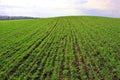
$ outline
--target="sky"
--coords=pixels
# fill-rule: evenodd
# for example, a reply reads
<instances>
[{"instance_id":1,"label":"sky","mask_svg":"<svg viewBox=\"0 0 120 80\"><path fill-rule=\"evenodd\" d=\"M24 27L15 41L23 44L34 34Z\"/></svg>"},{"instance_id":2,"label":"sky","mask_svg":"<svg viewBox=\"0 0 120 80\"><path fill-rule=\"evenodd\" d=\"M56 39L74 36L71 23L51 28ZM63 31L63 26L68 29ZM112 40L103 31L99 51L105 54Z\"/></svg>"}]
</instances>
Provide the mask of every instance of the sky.
<instances>
[{"instance_id":1,"label":"sky","mask_svg":"<svg viewBox=\"0 0 120 80\"><path fill-rule=\"evenodd\" d=\"M49 17L60 16L64 16L81 15L85 15L102 16L119 17L120 17L120 0L0 0L0 15L17 16L25 16L42 17Z\"/></svg>"}]
</instances>

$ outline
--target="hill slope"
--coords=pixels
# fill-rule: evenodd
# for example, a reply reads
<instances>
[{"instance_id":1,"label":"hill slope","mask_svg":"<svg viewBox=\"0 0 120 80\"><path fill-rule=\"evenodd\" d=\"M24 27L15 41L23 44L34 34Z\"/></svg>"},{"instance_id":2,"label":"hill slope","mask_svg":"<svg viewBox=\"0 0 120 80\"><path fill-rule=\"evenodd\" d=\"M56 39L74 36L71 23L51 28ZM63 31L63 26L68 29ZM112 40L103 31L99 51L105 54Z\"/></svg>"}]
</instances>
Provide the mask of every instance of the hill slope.
<instances>
[{"instance_id":1,"label":"hill slope","mask_svg":"<svg viewBox=\"0 0 120 80\"><path fill-rule=\"evenodd\" d=\"M32 80L30 79L37 80L45 80L43 79L50 80L119 80L120 78L120 56L118 56L120 53L120 19L111 18L97 17L81 17L77 16L79 17L65 17L51 18L43 19L23 20L1 21L0 22L0 79L2 80L6 79L7 80Z\"/></svg>"}]
</instances>

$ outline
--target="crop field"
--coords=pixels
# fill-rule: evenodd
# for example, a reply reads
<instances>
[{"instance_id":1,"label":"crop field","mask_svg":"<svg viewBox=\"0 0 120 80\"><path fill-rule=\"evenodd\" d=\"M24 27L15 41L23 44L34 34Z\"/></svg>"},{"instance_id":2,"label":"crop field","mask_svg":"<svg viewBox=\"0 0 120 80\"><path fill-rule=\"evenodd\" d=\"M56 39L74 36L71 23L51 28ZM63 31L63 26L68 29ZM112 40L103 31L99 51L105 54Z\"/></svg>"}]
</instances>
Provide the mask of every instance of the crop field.
<instances>
[{"instance_id":1,"label":"crop field","mask_svg":"<svg viewBox=\"0 0 120 80\"><path fill-rule=\"evenodd\" d=\"M0 80L120 80L120 19L114 18L99 17L81 16L71 17L73 16L69 17L65 17L47 18L39 19L17 20L8 20L0 21Z\"/></svg>"}]
</instances>

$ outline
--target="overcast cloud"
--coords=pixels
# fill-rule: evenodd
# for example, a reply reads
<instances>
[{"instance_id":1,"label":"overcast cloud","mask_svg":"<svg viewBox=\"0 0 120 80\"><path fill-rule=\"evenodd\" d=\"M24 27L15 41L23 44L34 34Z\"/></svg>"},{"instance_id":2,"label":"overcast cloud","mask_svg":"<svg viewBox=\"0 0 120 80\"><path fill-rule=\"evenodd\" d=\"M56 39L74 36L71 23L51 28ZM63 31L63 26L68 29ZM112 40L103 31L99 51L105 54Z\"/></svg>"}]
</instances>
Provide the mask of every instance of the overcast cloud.
<instances>
[{"instance_id":1,"label":"overcast cloud","mask_svg":"<svg viewBox=\"0 0 120 80\"><path fill-rule=\"evenodd\" d=\"M119 11L120 5L119 7L120 1L118 0L0 0L0 15L18 16L28 16L45 17L58 16L75 15L94 15L107 16L120 17L120 9Z\"/></svg>"}]
</instances>

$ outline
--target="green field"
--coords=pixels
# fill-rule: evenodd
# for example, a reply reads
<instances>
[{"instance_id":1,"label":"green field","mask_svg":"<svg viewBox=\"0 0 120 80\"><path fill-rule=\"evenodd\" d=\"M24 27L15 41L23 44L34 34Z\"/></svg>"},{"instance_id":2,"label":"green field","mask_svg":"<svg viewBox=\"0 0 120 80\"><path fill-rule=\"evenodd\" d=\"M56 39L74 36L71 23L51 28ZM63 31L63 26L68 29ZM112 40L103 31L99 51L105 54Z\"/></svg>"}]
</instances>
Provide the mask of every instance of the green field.
<instances>
[{"instance_id":1,"label":"green field","mask_svg":"<svg viewBox=\"0 0 120 80\"><path fill-rule=\"evenodd\" d=\"M78 16L74 17L65 17L49 18L39 19L17 20L8 20L0 21L0 80L120 80L120 19L114 18L81 16L82 17Z\"/></svg>"}]
</instances>

